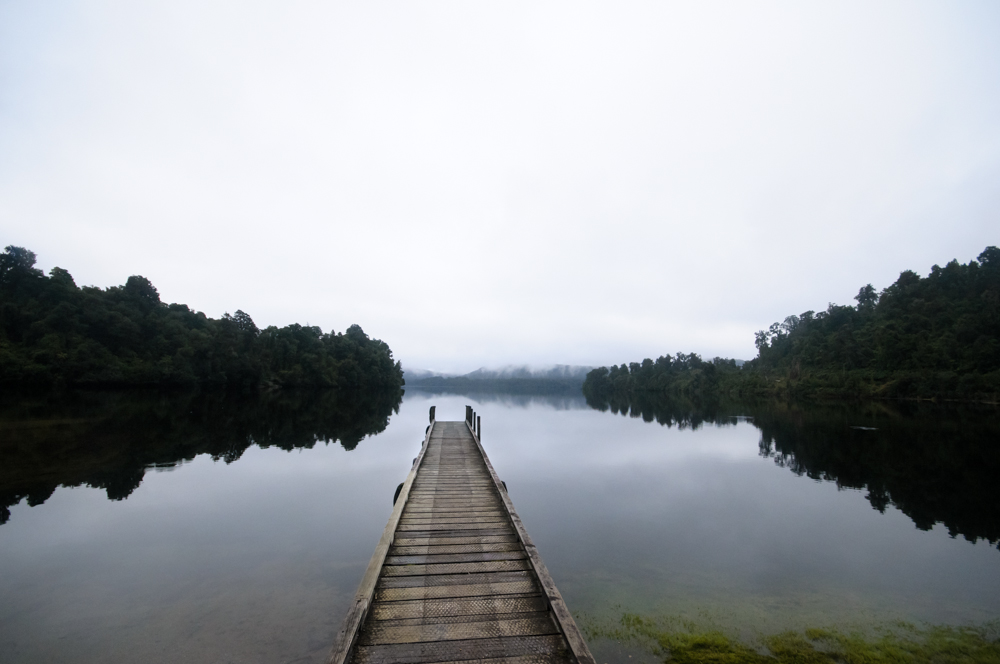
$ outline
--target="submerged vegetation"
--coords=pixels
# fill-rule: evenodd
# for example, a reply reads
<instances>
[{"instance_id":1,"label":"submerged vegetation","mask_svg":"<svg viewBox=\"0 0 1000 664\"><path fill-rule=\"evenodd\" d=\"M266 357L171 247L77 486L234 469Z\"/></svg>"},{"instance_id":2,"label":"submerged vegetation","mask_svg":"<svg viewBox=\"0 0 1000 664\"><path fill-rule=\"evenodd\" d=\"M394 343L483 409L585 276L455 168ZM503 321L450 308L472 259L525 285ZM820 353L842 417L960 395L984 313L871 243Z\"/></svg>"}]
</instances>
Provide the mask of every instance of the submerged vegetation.
<instances>
[{"instance_id":1,"label":"submerged vegetation","mask_svg":"<svg viewBox=\"0 0 1000 664\"><path fill-rule=\"evenodd\" d=\"M874 630L872 634L853 633L845 634L831 629L809 629L759 637L754 643L746 643L717 630L699 630L692 622L664 619L658 620L625 613L615 625L582 624L588 640L601 638L641 645L666 662L682 664L896 664L904 663L919 664L959 663L976 664L1000 664L1000 642L991 628L939 626L918 627L906 624L897 624Z\"/></svg>"},{"instance_id":2,"label":"submerged vegetation","mask_svg":"<svg viewBox=\"0 0 1000 664\"><path fill-rule=\"evenodd\" d=\"M270 387L317 387L372 391L399 391L403 384L402 369L384 342L370 338L355 324L342 333L323 333L319 327L297 325L258 329L249 315L241 311L215 320L182 304L163 304L155 287L144 277L132 275L122 287L79 287L67 270L56 267L46 276L35 264L34 252L10 245L0 256L0 383L91 386L143 386L224 385L245 388Z\"/></svg>"},{"instance_id":3,"label":"submerged vegetation","mask_svg":"<svg viewBox=\"0 0 1000 664\"><path fill-rule=\"evenodd\" d=\"M951 260L945 267L933 266L927 278L905 270L897 281L879 293L869 284L858 291L856 306L830 304L825 312L807 311L756 333L757 358L738 366L734 360L704 360L696 354L661 357L590 371L583 385L586 396L603 401L644 392L698 397L727 395L821 398L936 398L990 401L1000 400L1000 249L990 246L966 265Z\"/></svg>"}]
</instances>

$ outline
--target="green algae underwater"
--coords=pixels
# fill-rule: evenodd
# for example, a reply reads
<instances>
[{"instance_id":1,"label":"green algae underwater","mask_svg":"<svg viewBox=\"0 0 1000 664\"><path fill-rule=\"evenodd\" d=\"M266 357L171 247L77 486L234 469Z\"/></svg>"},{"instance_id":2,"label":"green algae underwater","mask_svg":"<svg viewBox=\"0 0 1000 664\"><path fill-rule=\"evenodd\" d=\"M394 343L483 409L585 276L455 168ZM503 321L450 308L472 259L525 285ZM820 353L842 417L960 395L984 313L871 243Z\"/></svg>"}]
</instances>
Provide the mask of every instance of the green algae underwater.
<instances>
[{"instance_id":1,"label":"green algae underwater","mask_svg":"<svg viewBox=\"0 0 1000 664\"><path fill-rule=\"evenodd\" d=\"M884 624L846 633L839 630L810 628L740 639L717 627L678 617L647 617L632 613L624 613L615 621L602 622L587 616L579 616L578 621L588 641L605 640L639 649L665 662L686 664L1000 664L1000 620L979 626L915 625L903 622Z\"/></svg>"}]
</instances>

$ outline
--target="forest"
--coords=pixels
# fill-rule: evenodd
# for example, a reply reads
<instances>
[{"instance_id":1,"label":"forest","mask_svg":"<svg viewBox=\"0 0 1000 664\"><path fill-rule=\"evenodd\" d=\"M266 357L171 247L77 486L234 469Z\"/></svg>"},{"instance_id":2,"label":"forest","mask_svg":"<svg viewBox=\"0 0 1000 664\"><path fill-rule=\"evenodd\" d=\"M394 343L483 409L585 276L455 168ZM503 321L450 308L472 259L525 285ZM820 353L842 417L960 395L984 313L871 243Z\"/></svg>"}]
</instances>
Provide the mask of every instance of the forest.
<instances>
[{"instance_id":1,"label":"forest","mask_svg":"<svg viewBox=\"0 0 1000 664\"><path fill-rule=\"evenodd\" d=\"M824 312L805 311L756 334L757 357L739 367L735 360L704 360L696 354L678 354L592 370L583 385L585 395L600 400L627 397L639 393L665 393L695 397L727 395L821 398L936 398L996 402L1000 396L1000 249L991 245L966 265L953 260L943 267L934 264L926 278L908 269L892 284L879 293L869 284L859 289L855 305L830 304Z\"/></svg>"},{"instance_id":2,"label":"forest","mask_svg":"<svg viewBox=\"0 0 1000 664\"><path fill-rule=\"evenodd\" d=\"M163 304L156 289L144 276L130 276L124 285L106 288L78 286L68 271L55 266L47 276L35 266L36 254L22 247L8 246L0 256L0 384L63 386L175 386L216 385L247 389L293 387L316 387L399 393L403 384L402 370L386 343L368 337L359 325L352 325L343 333L324 333L319 327L297 325L259 329L250 316L240 310L215 320L182 304Z\"/></svg>"}]
</instances>

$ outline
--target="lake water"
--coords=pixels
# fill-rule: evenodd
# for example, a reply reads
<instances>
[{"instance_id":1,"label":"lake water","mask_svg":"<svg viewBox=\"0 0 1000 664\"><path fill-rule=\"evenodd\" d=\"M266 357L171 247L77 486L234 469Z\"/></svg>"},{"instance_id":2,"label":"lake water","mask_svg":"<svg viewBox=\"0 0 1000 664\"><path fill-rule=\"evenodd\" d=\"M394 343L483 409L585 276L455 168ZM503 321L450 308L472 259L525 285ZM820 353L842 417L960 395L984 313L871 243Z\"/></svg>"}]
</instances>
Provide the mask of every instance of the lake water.
<instances>
[{"instance_id":1,"label":"lake water","mask_svg":"<svg viewBox=\"0 0 1000 664\"><path fill-rule=\"evenodd\" d=\"M6 399L0 412L0 504L11 505L0 528L0 650L3 662L323 662L392 508L392 495L419 450L430 404L441 419L461 419L468 403L482 416L483 444L568 605L586 630L615 622L623 613L676 618L746 636L812 627L851 629L899 621L978 625L1000 618L1000 500L997 493L1000 431L996 409L885 406L792 408L773 404L593 404L576 397L427 394L410 390L394 414L390 403L371 410L303 397L248 404L232 399L151 395L91 395L63 401ZM598 638L590 643L600 662L650 660L640 647Z\"/></svg>"}]
</instances>

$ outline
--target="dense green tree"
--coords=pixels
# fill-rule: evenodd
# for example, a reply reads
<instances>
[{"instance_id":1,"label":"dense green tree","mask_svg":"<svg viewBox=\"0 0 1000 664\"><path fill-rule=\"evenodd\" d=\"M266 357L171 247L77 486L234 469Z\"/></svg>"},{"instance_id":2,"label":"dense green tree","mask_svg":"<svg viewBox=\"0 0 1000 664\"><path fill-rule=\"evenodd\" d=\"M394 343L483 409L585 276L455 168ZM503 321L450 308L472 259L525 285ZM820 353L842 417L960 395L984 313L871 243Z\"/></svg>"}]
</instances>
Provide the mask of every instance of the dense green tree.
<instances>
[{"instance_id":1,"label":"dense green tree","mask_svg":"<svg viewBox=\"0 0 1000 664\"><path fill-rule=\"evenodd\" d=\"M10 245L0 256L0 383L90 385L174 385L215 384L245 387L324 387L362 389L402 388L402 369L384 342L370 338L356 324L343 333L324 333L319 328L296 325L260 330L243 310L214 320L181 304L164 304L152 282L141 276L130 276L123 286L106 288L78 287L69 272L57 266L46 276L35 267L35 253Z\"/></svg>"},{"instance_id":2,"label":"dense green tree","mask_svg":"<svg viewBox=\"0 0 1000 664\"><path fill-rule=\"evenodd\" d=\"M665 355L654 360L647 358L640 363L598 368L588 373L583 386L585 396L597 399L607 399L614 395L627 395L643 392L654 392L690 396L706 396L716 393L724 376L738 372L736 360L717 358L705 362L698 354L679 353L675 356Z\"/></svg>"},{"instance_id":3,"label":"dense green tree","mask_svg":"<svg viewBox=\"0 0 1000 664\"><path fill-rule=\"evenodd\" d=\"M758 356L748 368L805 385L840 384L848 391L852 380L861 389L890 396L937 396L970 397L996 395L1000 380L1000 248L987 247L976 260L963 265L954 260L943 267L934 265L926 278L908 270L901 273L897 281L878 294L870 284L858 291L856 307L831 304L825 312L808 311L757 333Z\"/></svg>"},{"instance_id":4,"label":"dense green tree","mask_svg":"<svg viewBox=\"0 0 1000 664\"><path fill-rule=\"evenodd\" d=\"M954 260L943 267L935 265L924 279L909 269L879 294L870 283L859 290L855 306L830 304L826 310L789 316L754 335L758 356L738 370L731 360L702 361L699 356L683 354L592 371L584 385L585 394L607 399L609 394L628 395L645 391L702 396L716 392L814 397L933 397L995 401L1000 395L1000 248L987 247L976 260L963 265Z\"/></svg>"}]
</instances>

